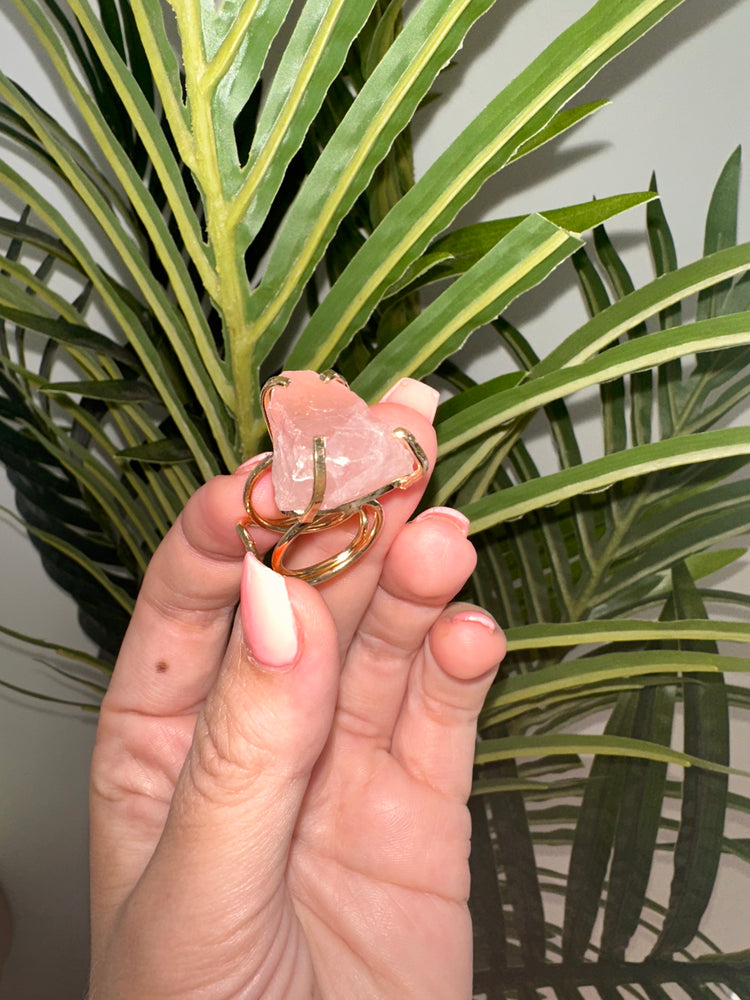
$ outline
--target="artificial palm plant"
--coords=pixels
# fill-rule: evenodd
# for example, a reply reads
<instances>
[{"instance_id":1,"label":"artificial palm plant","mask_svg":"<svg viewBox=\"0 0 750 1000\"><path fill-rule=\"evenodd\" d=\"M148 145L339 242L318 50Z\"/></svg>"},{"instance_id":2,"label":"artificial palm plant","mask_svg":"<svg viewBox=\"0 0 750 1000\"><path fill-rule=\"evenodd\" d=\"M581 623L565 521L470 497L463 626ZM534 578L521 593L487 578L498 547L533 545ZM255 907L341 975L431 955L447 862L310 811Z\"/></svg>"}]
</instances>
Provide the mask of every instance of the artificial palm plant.
<instances>
[{"instance_id":1,"label":"artificial palm plant","mask_svg":"<svg viewBox=\"0 0 750 1000\"><path fill-rule=\"evenodd\" d=\"M700 925L723 854L748 861L748 843L728 823L750 807L730 786L728 710L748 708L746 690L725 678L748 668L746 657L719 652L718 643L750 641L750 625L726 619L750 599L704 583L743 551L732 540L748 528L750 428L725 425L750 390L750 245L735 245L739 154L730 157L710 204L704 258L679 268L655 190L457 228L453 220L492 175L595 112L599 104L570 103L597 71L677 6L681 0L600 0L490 102L420 178L413 177L409 123L444 81L435 82L492 0L421 0L405 15L399 0L310 0L304 4L244 0L98 0L14 0L77 111L82 134L73 138L25 92L0 73L0 128L6 140L51 173L93 237L9 163L0 163L0 179L18 213L0 221L5 244L0 278L0 442L21 517L51 577L73 596L98 655L57 648L58 666L96 694L102 690L149 556L185 500L202 481L261 449L260 384L278 368L337 368L363 397L373 399L404 375L436 378L449 396L437 416L440 456L427 500L457 504L470 516L480 557L473 590L508 628L510 654L481 716L474 798L473 899L477 940L476 990L487 997L576 996L588 984L605 1000L628 993L661 999L674 982L691 996L750 995L748 955L726 955L701 936ZM504 315L507 306L568 259L577 270L592 317L540 359ZM656 280L636 290L603 227L609 218L645 202ZM507 374L477 385L451 359L470 334L489 323L516 364ZM566 398L587 390L598 395L603 441L602 456L584 462ZM541 418L558 457L560 471L541 476L528 449L527 427ZM671 859L671 887L665 899L651 898L649 880L656 855ZM654 938L632 961L636 929Z\"/></svg>"}]
</instances>

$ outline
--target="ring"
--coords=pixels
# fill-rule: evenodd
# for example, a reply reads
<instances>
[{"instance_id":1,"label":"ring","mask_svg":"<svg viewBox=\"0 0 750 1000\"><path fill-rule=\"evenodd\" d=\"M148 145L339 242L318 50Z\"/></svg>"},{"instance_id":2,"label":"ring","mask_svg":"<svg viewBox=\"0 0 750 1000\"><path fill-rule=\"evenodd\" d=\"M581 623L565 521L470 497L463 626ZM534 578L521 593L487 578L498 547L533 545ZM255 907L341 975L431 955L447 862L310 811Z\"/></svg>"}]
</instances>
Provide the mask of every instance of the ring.
<instances>
[{"instance_id":1,"label":"ring","mask_svg":"<svg viewBox=\"0 0 750 1000\"><path fill-rule=\"evenodd\" d=\"M384 515L378 498L394 489L406 489L426 475L430 462L412 434L402 426L393 430L372 414L336 372L328 371L319 375L312 372L286 372L267 381L260 392L263 414L275 451L252 470L244 486L243 501L247 517L236 526L245 548L257 555L249 528L255 525L282 534L270 557L273 570L318 585L348 569L368 551L382 530ZM341 551L305 567L289 566L290 551L301 537L351 522L355 522L353 538ZM259 479L271 473L280 518L270 519L258 513L252 496ZM361 495L351 496L352 491L364 490Z\"/></svg>"}]
</instances>

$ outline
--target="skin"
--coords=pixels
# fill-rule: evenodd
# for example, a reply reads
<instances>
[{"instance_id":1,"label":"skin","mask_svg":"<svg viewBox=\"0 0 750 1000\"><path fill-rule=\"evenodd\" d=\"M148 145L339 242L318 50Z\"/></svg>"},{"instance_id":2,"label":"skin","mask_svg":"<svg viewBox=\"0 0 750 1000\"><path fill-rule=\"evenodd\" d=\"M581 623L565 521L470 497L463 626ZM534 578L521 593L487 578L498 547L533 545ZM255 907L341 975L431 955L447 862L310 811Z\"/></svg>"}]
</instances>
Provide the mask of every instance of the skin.
<instances>
[{"instance_id":1,"label":"skin","mask_svg":"<svg viewBox=\"0 0 750 1000\"><path fill-rule=\"evenodd\" d=\"M475 553L459 520L440 508L408 523L425 483L384 497L385 525L377 543L357 565L316 589L295 579L277 578L270 608L253 605L249 576L271 572L246 565L234 525L241 514L246 471L212 480L192 498L152 560L101 713L91 775L92 961L90 1000L258 1000L462 999L471 997L471 927L468 909L469 795L477 715L505 648L502 634L490 617L467 605L449 605L474 568ZM412 430L434 463L435 446L429 402L408 383L377 408L381 417ZM306 563L343 546L348 533L332 530L304 541ZM263 478L255 495L259 509L273 515L270 484ZM262 554L278 537L260 529L252 534ZM292 648L292 662L269 664L265 659Z\"/></svg>"}]
</instances>

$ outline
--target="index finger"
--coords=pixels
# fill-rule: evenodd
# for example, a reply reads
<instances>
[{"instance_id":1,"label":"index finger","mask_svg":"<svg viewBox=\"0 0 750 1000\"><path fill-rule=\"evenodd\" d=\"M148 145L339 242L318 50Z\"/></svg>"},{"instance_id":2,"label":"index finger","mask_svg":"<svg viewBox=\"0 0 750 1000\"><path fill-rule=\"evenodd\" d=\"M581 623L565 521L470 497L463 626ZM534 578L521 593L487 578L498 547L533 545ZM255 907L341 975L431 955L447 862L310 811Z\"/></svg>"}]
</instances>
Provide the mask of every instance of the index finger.
<instances>
[{"instance_id":1,"label":"index finger","mask_svg":"<svg viewBox=\"0 0 750 1000\"><path fill-rule=\"evenodd\" d=\"M134 711L156 716L178 715L194 709L202 702L221 663L239 594L244 549L234 526L243 517L243 492L248 470L244 466L233 475L213 478L193 495L158 548L149 564L103 705L103 711ZM259 552L268 549L278 537L267 530L252 530ZM269 484L260 483L258 501L270 513L275 510Z\"/></svg>"}]
</instances>

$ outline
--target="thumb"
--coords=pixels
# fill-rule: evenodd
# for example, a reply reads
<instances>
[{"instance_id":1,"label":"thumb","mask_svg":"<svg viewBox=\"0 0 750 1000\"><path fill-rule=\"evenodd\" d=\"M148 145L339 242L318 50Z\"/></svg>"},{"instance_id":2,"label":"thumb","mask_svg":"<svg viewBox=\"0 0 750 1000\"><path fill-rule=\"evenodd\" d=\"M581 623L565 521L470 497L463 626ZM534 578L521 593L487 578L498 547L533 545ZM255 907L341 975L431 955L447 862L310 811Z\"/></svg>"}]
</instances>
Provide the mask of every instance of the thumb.
<instances>
[{"instance_id":1,"label":"thumb","mask_svg":"<svg viewBox=\"0 0 750 1000\"><path fill-rule=\"evenodd\" d=\"M321 597L307 584L275 574L248 552L244 564L240 608L225 659L198 720L192 745L178 780L163 835L140 888L172 908L175 924L209 919L218 936L238 930L221 922L242 921L243 932L248 931L243 905L262 922L264 911L280 894L295 823L311 771L328 737L338 689L339 667L336 628Z\"/></svg>"}]
</instances>

